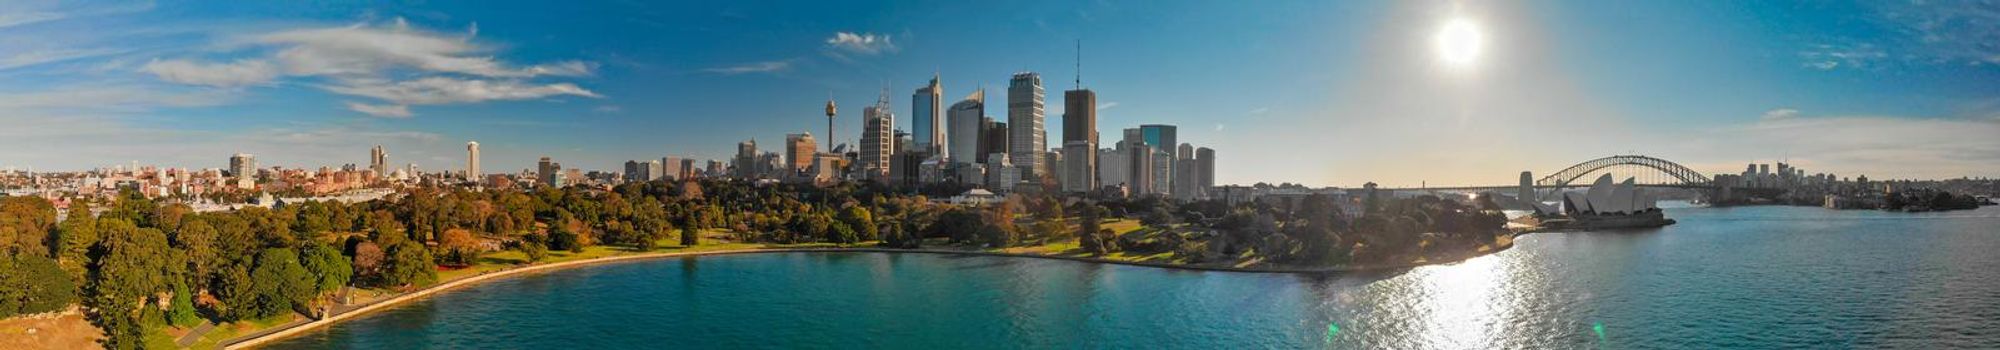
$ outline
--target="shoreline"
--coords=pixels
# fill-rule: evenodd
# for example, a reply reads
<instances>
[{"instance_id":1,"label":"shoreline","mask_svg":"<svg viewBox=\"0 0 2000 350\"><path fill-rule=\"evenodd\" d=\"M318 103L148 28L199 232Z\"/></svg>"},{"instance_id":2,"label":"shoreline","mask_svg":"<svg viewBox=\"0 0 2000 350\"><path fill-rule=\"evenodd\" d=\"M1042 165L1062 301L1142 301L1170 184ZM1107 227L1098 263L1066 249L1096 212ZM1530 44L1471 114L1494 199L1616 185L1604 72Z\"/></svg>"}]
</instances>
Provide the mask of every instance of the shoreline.
<instances>
[{"instance_id":1,"label":"shoreline","mask_svg":"<svg viewBox=\"0 0 2000 350\"><path fill-rule=\"evenodd\" d=\"M227 350L255 348L368 314L426 298L433 295L476 284L539 272L555 271L601 264L679 257L715 256L770 253L826 253L830 252L951 254L975 256L1052 259L1079 262L1183 270L1252 273L1291 273L1302 274L1363 272L1451 264L1505 251L1513 247L1511 238L1507 243L1486 251L1447 260L1379 266L1342 266L1322 268L1284 267L1235 267L1113 260L1088 257L939 249L903 249L868 247L836 248L758 248L689 252L662 252L603 257L581 260L523 266L462 278L372 302L350 311L280 329L262 331L246 339L225 340L221 348Z\"/></svg>"}]
</instances>

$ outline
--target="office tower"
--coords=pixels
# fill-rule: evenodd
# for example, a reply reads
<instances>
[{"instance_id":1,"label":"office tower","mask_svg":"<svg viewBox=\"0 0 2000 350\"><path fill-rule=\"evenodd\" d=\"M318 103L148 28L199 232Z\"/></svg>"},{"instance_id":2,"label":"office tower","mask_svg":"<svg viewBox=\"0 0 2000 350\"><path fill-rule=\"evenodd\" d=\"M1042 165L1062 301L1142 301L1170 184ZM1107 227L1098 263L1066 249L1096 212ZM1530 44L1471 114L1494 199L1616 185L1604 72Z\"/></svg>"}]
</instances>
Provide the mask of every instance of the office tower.
<instances>
[{"instance_id":1,"label":"office tower","mask_svg":"<svg viewBox=\"0 0 2000 350\"><path fill-rule=\"evenodd\" d=\"M785 156L788 162L786 167L793 172L801 172L810 169L813 165L812 161L816 152L816 144L812 135L809 133L788 134L786 139Z\"/></svg>"},{"instance_id":2,"label":"office tower","mask_svg":"<svg viewBox=\"0 0 2000 350\"><path fill-rule=\"evenodd\" d=\"M1059 181L1062 185L1061 190L1065 192L1076 193L1088 192L1096 188L1098 179L1093 162L1097 161L1094 148L1086 141L1068 141L1061 150L1061 154L1064 160L1064 167L1059 177Z\"/></svg>"},{"instance_id":3,"label":"office tower","mask_svg":"<svg viewBox=\"0 0 2000 350\"><path fill-rule=\"evenodd\" d=\"M888 99L888 92L885 90L876 104L865 108L863 113L864 121L858 164L863 173L861 177L870 179L884 177L888 174L890 166L890 157L894 152L895 137L893 128L894 118Z\"/></svg>"},{"instance_id":4,"label":"office tower","mask_svg":"<svg viewBox=\"0 0 2000 350\"><path fill-rule=\"evenodd\" d=\"M825 106L825 115L827 116L828 126L828 133L825 135L828 140L828 149L831 150L835 149L835 145L836 139L834 131L834 125L837 109L834 101L830 97Z\"/></svg>"},{"instance_id":5,"label":"office tower","mask_svg":"<svg viewBox=\"0 0 2000 350\"><path fill-rule=\"evenodd\" d=\"M386 175L388 170L387 155L386 151L381 145L377 145L370 149L370 159L369 168L379 175Z\"/></svg>"},{"instance_id":6,"label":"office tower","mask_svg":"<svg viewBox=\"0 0 2000 350\"><path fill-rule=\"evenodd\" d=\"M706 169L705 176L723 176L724 168L724 163L717 160L708 160Z\"/></svg>"},{"instance_id":7,"label":"office tower","mask_svg":"<svg viewBox=\"0 0 2000 350\"><path fill-rule=\"evenodd\" d=\"M1155 151L1151 145L1140 142L1128 145L1130 170L1128 174L1130 178L1128 182L1128 190L1134 197L1152 193L1154 186Z\"/></svg>"},{"instance_id":8,"label":"office tower","mask_svg":"<svg viewBox=\"0 0 2000 350\"><path fill-rule=\"evenodd\" d=\"M1013 184L1020 182L1020 169L1012 164L1007 153L1001 152L987 154L984 164L987 168L985 183L986 188L996 192L1004 192L1011 191Z\"/></svg>"},{"instance_id":9,"label":"office tower","mask_svg":"<svg viewBox=\"0 0 2000 350\"><path fill-rule=\"evenodd\" d=\"M649 181L658 180L663 177L663 164L658 160L649 160L643 165L645 174L641 179L641 181Z\"/></svg>"},{"instance_id":10,"label":"office tower","mask_svg":"<svg viewBox=\"0 0 2000 350\"><path fill-rule=\"evenodd\" d=\"M684 158L669 156L659 160L661 167L661 172L659 177L669 180L684 180L685 178L682 174L687 171L684 166L685 162Z\"/></svg>"},{"instance_id":11,"label":"office tower","mask_svg":"<svg viewBox=\"0 0 2000 350\"><path fill-rule=\"evenodd\" d=\"M991 154L1010 154L1009 143L1009 127L1008 123L998 121L991 117L987 117L982 119L982 131L980 139L979 161L984 164L990 164ZM996 170L989 166L989 171ZM1011 165L1011 154L1009 158Z\"/></svg>"},{"instance_id":12,"label":"office tower","mask_svg":"<svg viewBox=\"0 0 2000 350\"><path fill-rule=\"evenodd\" d=\"M747 140L738 144L738 151L732 165L736 173L736 177L747 179L755 178L760 173L758 170L758 152L756 143L753 138L752 140Z\"/></svg>"},{"instance_id":13,"label":"office tower","mask_svg":"<svg viewBox=\"0 0 2000 350\"><path fill-rule=\"evenodd\" d=\"M541 157L538 163L537 172L538 180L542 185L557 188L562 187L562 183L561 166L557 163L553 162L550 157Z\"/></svg>"},{"instance_id":14,"label":"office tower","mask_svg":"<svg viewBox=\"0 0 2000 350\"><path fill-rule=\"evenodd\" d=\"M646 169L644 168L646 163L642 163L635 160L629 160L624 163L624 180L628 182L641 182L646 181Z\"/></svg>"},{"instance_id":15,"label":"office tower","mask_svg":"<svg viewBox=\"0 0 2000 350\"><path fill-rule=\"evenodd\" d=\"M946 142L943 115L942 89L939 76L935 75L928 86L917 89L913 96L912 129L914 140L913 149L935 155L944 152Z\"/></svg>"},{"instance_id":16,"label":"office tower","mask_svg":"<svg viewBox=\"0 0 2000 350\"><path fill-rule=\"evenodd\" d=\"M1082 150L1069 154L1065 161L1066 170L1062 180L1064 192L1085 192L1098 187L1095 176L1097 164L1095 150L1098 144L1096 128L1096 97L1093 91L1080 88L1065 92L1064 135L1064 150L1075 148Z\"/></svg>"},{"instance_id":17,"label":"office tower","mask_svg":"<svg viewBox=\"0 0 2000 350\"><path fill-rule=\"evenodd\" d=\"M969 164L976 163L980 157L979 150L982 127L982 119L984 115L984 94L982 88L968 95L962 100L952 105L948 112L949 131L946 143L948 151L947 160L953 163L962 163Z\"/></svg>"},{"instance_id":18,"label":"office tower","mask_svg":"<svg viewBox=\"0 0 2000 350\"><path fill-rule=\"evenodd\" d=\"M1196 149L1197 177L1197 198L1205 199L1210 197L1208 192L1215 186L1215 154L1214 150L1204 147Z\"/></svg>"},{"instance_id":19,"label":"office tower","mask_svg":"<svg viewBox=\"0 0 2000 350\"><path fill-rule=\"evenodd\" d=\"M1173 173L1172 194L1174 198L1181 200L1191 200L1195 198L1196 172L1197 168L1194 163L1194 147L1187 143L1181 143L1177 149L1172 172Z\"/></svg>"},{"instance_id":20,"label":"office tower","mask_svg":"<svg viewBox=\"0 0 2000 350\"><path fill-rule=\"evenodd\" d=\"M1147 143L1147 142L1144 138L1144 134L1140 128L1127 128L1122 130L1122 138L1118 147L1121 149L1129 150L1130 147Z\"/></svg>"},{"instance_id":21,"label":"office tower","mask_svg":"<svg viewBox=\"0 0 2000 350\"><path fill-rule=\"evenodd\" d=\"M1040 75L1031 71L1014 74L1010 80L1007 99L1007 132L1006 151L1014 165L1023 169L1020 177L1026 179L1037 178L1048 170L1036 155L1047 149L1046 133L1044 128L1045 112L1045 95Z\"/></svg>"},{"instance_id":22,"label":"office tower","mask_svg":"<svg viewBox=\"0 0 2000 350\"><path fill-rule=\"evenodd\" d=\"M1124 186L1129 187L1130 181L1129 173L1132 167L1130 160L1131 151L1126 148L1103 148L1097 150L1099 166L1097 176L1100 182L1100 187Z\"/></svg>"},{"instance_id":23,"label":"office tower","mask_svg":"<svg viewBox=\"0 0 2000 350\"><path fill-rule=\"evenodd\" d=\"M1173 125L1151 124L1147 124L1139 127L1145 142L1149 145L1154 146L1156 152L1161 152L1178 157L1177 140L1177 127Z\"/></svg>"},{"instance_id":24,"label":"office tower","mask_svg":"<svg viewBox=\"0 0 2000 350\"><path fill-rule=\"evenodd\" d=\"M697 176L697 168L696 160L691 158L680 159L680 165L675 174L675 180L688 180Z\"/></svg>"},{"instance_id":25,"label":"office tower","mask_svg":"<svg viewBox=\"0 0 2000 350\"><path fill-rule=\"evenodd\" d=\"M230 158L229 165L231 175L235 177L237 187L243 189L250 189L255 187L256 165L254 155L243 153L237 153Z\"/></svg>"},{"instance_id":26,"label":"office tower","mask_svg":"<svg viewBox=\"0 0 2000 350\"><path fill-rule=\"evenodd\" d=\"M480 156L479 145L475 140L467 143L468 160L466 173L469 181L477 183L482 181L484 177L480 169Z\"/></svg>"}]
</instances>

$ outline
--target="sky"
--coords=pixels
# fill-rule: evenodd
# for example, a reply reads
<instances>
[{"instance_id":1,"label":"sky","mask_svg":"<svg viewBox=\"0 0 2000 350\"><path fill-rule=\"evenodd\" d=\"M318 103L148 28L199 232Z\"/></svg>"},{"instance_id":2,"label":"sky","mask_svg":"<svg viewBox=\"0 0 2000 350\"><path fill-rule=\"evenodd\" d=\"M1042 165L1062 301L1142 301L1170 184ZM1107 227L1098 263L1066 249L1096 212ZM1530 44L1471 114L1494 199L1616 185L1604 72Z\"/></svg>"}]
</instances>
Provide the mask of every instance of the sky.
<instances>
[{"instance_id":1,"label":"sky","mask_svg":"<svg viewBox=\"0 0 2000 350\"><path fill-rule=\"evenodd\" d=\"M393 163L428 170L462 169L465 141L479 141L487 172L518 171L545 155L574 168L620 170L625 160L676 156L726 160L740 141L754 139L773 151L787 133L825 134L824 102L831 96L840 106L835 139L855 144L862 110L887 89L901 129L908 129L912 91L937 74L950 101L984 86L1001 98L1013 72L1036 71L1045 79L1048 138L1061 140L1062 92L1080 83L1098 93L1099 131L1108 144L1124 129L1142 124L1178 124L1180 141L1217 150L1217 183L1293 182L1319 186L1512 184L1523 170L1543 174L1614 153L1665 158L1709 174L1738 172L1746 163L1788 161L1813 172L1888 178L2000 177L2000 1L1719 1L1032 1L839 3L818 1L655 2L442 1L404 4L256 2L252 3L0 1L0 168L59 171L139 164L220 169L232 153L254 153L262 166L312 167L367 163L369 147L383 144ZM986 111L1004 120L1003 103Z\"/></svg>"}]
</instances>

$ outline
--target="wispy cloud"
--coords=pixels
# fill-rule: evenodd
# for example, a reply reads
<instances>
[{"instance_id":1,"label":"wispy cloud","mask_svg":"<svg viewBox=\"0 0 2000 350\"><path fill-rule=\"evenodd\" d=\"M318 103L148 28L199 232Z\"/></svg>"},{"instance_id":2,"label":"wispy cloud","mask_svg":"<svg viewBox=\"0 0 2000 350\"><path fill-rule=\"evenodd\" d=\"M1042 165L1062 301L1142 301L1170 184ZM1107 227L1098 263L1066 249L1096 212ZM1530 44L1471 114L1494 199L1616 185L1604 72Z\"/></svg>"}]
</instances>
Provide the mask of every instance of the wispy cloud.
<instances>
[{"instance_id":1,"label":"wispy cloud","mask_svg":"<svg viewBox=\"0 0 2000 350\"><path fill-rule=\"evenodd\" d=\"M413 116L406 105L374 105L350 101L345 103L350 110L378 117L399 118L405 118Z\"/></svg>"},{"instance_id":2,"label":"wispy cloud","mask_svg":"<svg viewBox=\"0 0 2000 350\"><path fill-rule=\"evenodd\" d=\"M16 53L10 56L0 57L0 70L4 70L91 57L117 53L117 50L107 49L40 49Z\"/></svg>"},{"instance_id":3,"label":"wispy cloud","mask_svg":"<svg viewBox=\"0 0 2000 350\"><path fill-rule=\"evenodd\" d=\"M1120 103L1114 101L1112 102L1107 102L1099 105L1095 108L1100 111L1118 107Z\"/></svg>"},{"instance_id":4,"label":"wispy cloud","mask_svg":"<svg viewBox=\"0 0 2000 350\"><path fill-rule=\"evenodd\" d=\"M64 18L66 16L56 12L34 11L26 12L0 12L0 28L4 28L31 24Z\"/></svg>"},{"instance_id":5,"label":"wispy cloud","mask_svg":"<svg viewBox=\"0 0 2000 350\"><path fill-rule=\"evenodd\" d=\"M492 55L493 49L473 41L479 30L475 23L462 34L447 34L414 28L401 17L386 25L357 24L348 26L293 29L239 37L220 45L231 46L268 47L267 53L225 63L178 59L153 60L141 69L166 82L226 88L268 84L289 77L319 78L307 82L333 93L379 100L387 104L347 102L348 109L377 116L406 117L414 115L407 106L473 103L501 100L526 100L560 96L603 97L571 82L534 82L535 78L594 76L596 63L573 60L531 65L518 65L501 62Z\"/></svg>"},{"instance_id":6,"label":"wispy cloud","mask_svg":"<svg viewBox=\"0 0 2000 350\"><path fill-rule=\"evenodd\" d=\"M1856 13L1856 22L1884 29L1878 34L1865 37L1836 35L1814 37L1799 55L1805 67L1823 70L1842 68L1875 68L1887 64L1932 64L1987 65L2000 64L2000 47L1993 44L2000 41L2000 4L1986 2L1862 1L1863 10Z\"/></svg>"},{"instance_id":7,"label":"wispy cloud","mask_svg":"<svg viewBox=\"0 0 2000 350\"><path fill-rule=\"evenodd\" d=\"M265 60L248 59L227 63L199 63L183 60L153 60L140 69L150 73L165 81L184 84L220 87L233 87L265 84L279 77L279 69Z\"/></svg>"},{"instance_id":8,"label":"wispy cloud","mask_svg":"<svg viewBox=\"0 0 2000 350\"><path fill-rule=\"evenodd\" d=\"M719 67L703 69L704 72L714 73L728 75L733 75L749 73L771 73L780 72L788 70L793 66L791 60L784 60L782 61L772 61L756 62L724 67Z\"/></svg>"},{"instance_id":9,"label":"wispy cloud","mask_svg":"<svg viewBox=\"0 0 2000 350\"><path fill-rule=\"evenodd\" d=\"M1771 121L1789 119L1797 117L1800 113L1798 110L1790 108L1778 108L1766 112L1761 115L1760 120Z\"/></svg>"},{"instance_id":10,"label":"wispy cloud","mask_svg":"<svg viewBox=\"0 0 2000 350\"><path fill-rule=\"evenodd\" d=\"M851 53L866 55L875 55L885 53L895 53L898 49L889 35L881 35L869 33L837 32L832 36L824 41L828 47Z\"/></svg>"},{"instance_id":11,"label":"wispy cloud","mask_svg":"<svg viewBox=\"0 0 2000 350\"><path fill-rule=\"evenodd\" d=\"M514 100L533 99L563 95L598 98L603 96L569 83L535 84L512 80L464 79L438 76L402 81L392 81L380 79L351 79L325 88L339 94L368 97L404 105L428 105L482 102L496 100Z\"/></svg>"}]
</instances>

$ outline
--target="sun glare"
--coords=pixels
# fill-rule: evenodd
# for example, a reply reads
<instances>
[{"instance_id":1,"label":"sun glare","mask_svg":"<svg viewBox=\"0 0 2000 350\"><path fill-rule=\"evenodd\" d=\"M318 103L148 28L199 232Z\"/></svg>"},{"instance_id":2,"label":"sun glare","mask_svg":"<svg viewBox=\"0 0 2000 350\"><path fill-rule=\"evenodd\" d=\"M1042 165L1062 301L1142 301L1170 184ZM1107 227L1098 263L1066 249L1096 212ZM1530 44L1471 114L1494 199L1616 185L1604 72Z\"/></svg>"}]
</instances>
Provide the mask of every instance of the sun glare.
<instances>
[{"instance_id":1,"label":"sun glare","mask_svg":"<svg viewBox=\"0 0 2000 350\"><path fill-rule=\"evenodd\" d=\"M1462 18L1455 18L1448 21L1435 36L1434 41L1439 58L1447 64L1456 67L1467 67L1473 65L1479 57L1483 49L1484 37L1477 26L1472 21Z\"/></svg>"}]
</instances>

